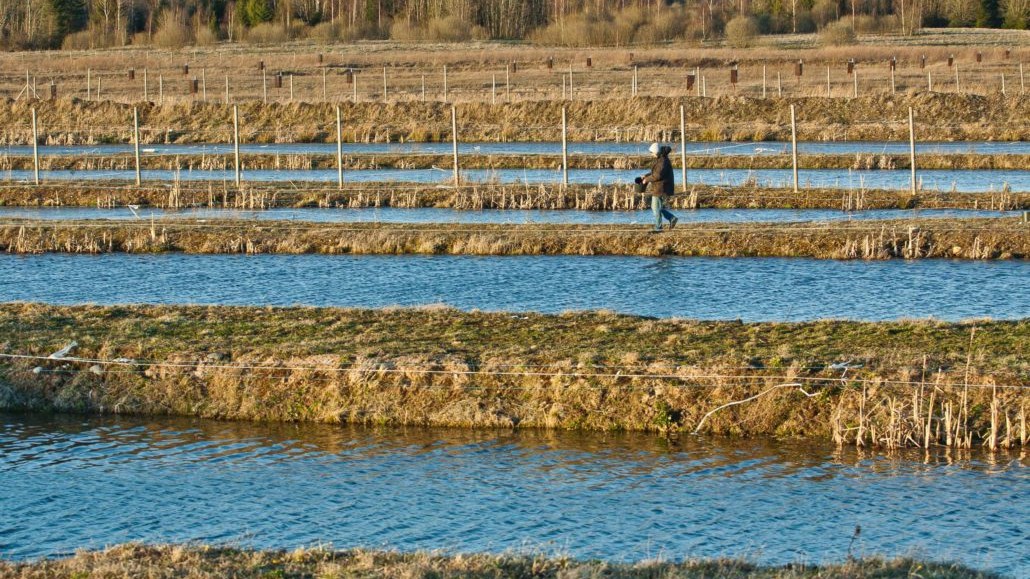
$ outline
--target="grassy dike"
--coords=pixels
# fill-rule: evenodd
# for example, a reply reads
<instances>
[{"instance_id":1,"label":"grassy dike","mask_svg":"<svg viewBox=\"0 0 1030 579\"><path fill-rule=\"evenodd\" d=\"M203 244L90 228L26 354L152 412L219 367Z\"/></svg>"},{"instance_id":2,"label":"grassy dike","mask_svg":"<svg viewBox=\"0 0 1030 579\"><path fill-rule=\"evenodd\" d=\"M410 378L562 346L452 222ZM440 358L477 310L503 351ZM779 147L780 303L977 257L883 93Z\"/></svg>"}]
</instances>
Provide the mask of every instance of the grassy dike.
<instances>
[{"instance_id":1,"label":"grassy dike","mask_svg":"<svg viewBox=\"0 0 1030 579\"><path fill-rule=\"evenodd\" d=\"M917 160L917 169L980 170L1011 169L1020 170L1030 166L1030 155L1010 154L921 154ZM868 153L864 154L812 154L799 156L799 169L827 169L886 170L911 168L909 155ZM428 169L452 166L452 155L414 154L348 154L343 157L344 171L374 169ZM791 169L792 163L790 154L764 154L751 156L717 155L687 155L687 169ZM245 154L243 163L246 170L288 170L337 169L337 160L334 154L287 154ZM460 162L463 169L561 169L562 155L548 154L519 155L515 154L463 155ZM141 156L141 169L146 170L232 170L235 165L233 154L145 155ZM110 156L48 155L40 156L40 170L135 170L135 160L133 154L115 154ZM569 159L570 169L639 169L642 173L648 170L653 159L640 155L572 155ZM2 156L0 160L0 171L34 169L32 156ZM672 160L675 167L681 167L680 159L675 153ZM771 147L784 148L779 144L770 144Z\"/></svg>"},{"instance_id":2,"label":"grassy dike","mask_svg":"<svg viewBox=\"0 0 1030 579\"><path fill-rule=\"evenodd\" d=\"M921 141L987 140L1014 141L1030 139L1030 99L1016 95L1008 97L931 93L843 98L805 97L645 97L574 101L554 100L499 104L457 103L459 136L462 141L559 141L561 137L561 110L566 108L570 141L671 141L679 123L679 106L685 106L688 139L695 141L790 141L790 104L797 106L798 140L908 140L908 106L914 108L917 138ZM335 142L335 107L340 106L345 142L447 141L451 139L451 104L440 102L404 102L386 103L240 103L241 141L250 143L301 142ZM132 143L133 104L71 100L48 102L0 101L0 144L31 142L31 107L37 108L38 125L47 144ZM186 102L171 104L138 103L143 143L206 142L232 142L233 107L219 103Z\"/></svg>"},{"instance_id":3,"label":"grassy dike","mask_svg":"<svg viewBox=\"0 0 1030 579\"><path fill-rule=\"evenodd\" d=\"M984 579L998 576L959 565L903 559L886 560L867 558L826 565L763 566L740 560L692 560L679 563L650 562L630 564L517 555L452 555L362 550L334 551L327 550L259 551L222 547L169 545L151 546L128 544L94 552L81 552L71 557L25 563L0 562L0 574L25 579L68 579L86 577L117 579L138 577L196 579L231 577L250 578L370 577L516 579L600 578L619 579L756 578L769 579L889 578Z\"/></svg>"},{"instance_id":4,"label":"grassy dike","mask_svg":"<svg viewBox=\"0 0 1030 579\"><path fill-rule=\"evenodd\" d=\"M238 188L224 181L146 182L139 186L107 181L77 182L43 182L39 185L12 184L0 186L0 206L57 207L121 207L129 204L148 207L177 209L195 207L243 209L247 210L287 207L362 208L377 207L416 208L430 207L469 210L496 209L543 210L615 210L650 209L650 196L633 192L631 186L555 185L535 185L484 183L452 187L447 184L381 183L345 183L343 190L333 184L308 182L284 183L245 183ZM822 189L804 188L795 193L789 189L752 186L726 187L692 184L687 192L679 192L670 199L670 206L677 209L718 208L767 208L856 210L867 209L953 208L958 209L1030 209L1030 192L973 193L921 191L914 195L907 191Z\"/></svg>"},{"instance_id":5,"label":"grassy dike","mask_svg":"<svg viewBox=\"0 0 1030 579\"><path fill-rule=\"evenodd\" d=\"M604 225L530 224L390 224L356 223L319 224L307 222L228 220L140 220L96 221L18 220L0 221L0 250L13 253L71 252L76 253L138 253L181 252L207 254L232 253L335 254L584 255L763 257L804 257L830 259L952 258L973 259L1018 259L1030 256L1030 227L1019 218L998 219L914 219L890 221L863 220L851 222L798 223L685 223L660 235L652 235L648 224Z\"/></svg>"},{"instance_id":6,"label":"grassy dike","mask_svg":"<svg viewBox=\"0 0 1030 579\"><path fill-rule=\"evenodd\" d=\"M926 321L773 323L706 322L650 319L601 312L554 315L460 312L445 308L361 310L355 309L140 306L109 307L0 304L0 353L46 356L77 340L76 357L122 362L110 363L0 358L0 408L45 411L182 415L223 419L474 427L590 429L823 437L843 443L892 447L931 444L1013 446L1027 444L1026 415L1030 401L1030 320L947 323ZM757 395L757 399L708 414L719 406Z\"/></svg>"}]
</instances>

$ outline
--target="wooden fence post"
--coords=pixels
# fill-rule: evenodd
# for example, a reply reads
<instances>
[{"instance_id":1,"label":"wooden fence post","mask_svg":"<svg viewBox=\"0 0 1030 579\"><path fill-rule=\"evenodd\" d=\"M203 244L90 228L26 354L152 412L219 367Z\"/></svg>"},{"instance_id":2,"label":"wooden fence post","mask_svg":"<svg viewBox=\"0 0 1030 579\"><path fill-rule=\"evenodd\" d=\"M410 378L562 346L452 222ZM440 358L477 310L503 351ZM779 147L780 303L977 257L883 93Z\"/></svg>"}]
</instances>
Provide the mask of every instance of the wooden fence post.
<instances>
[{"instance_id":1,"label":"wooden fence post","mask_svg":"<svg viewBox=\"0 0 1030 579\"><path fill-rule=\"evenodd\" d=\"M777 75L777 89L778 97L782 97L782 89L781 74L778 70Z\"/></svg>"},{"instance_id":2,"label":"wooden fence post","mask_svg":"<svg viewBox=\"0 0 1030 579\"><path fill-rule=\"evenodd\" d=\"M916 173L915 137L914 136L914 117L912 107L909 107L909 123L910 145L911 184L911 192L914 196L917 190Z\"/></svg>"},{"instance_id":3,"label":"wooden fence post","mask_svg":"<svg viewBox=\"0 0 1030 579\"><path fill-rule=\"evenodd\" d=\"M235 184L238 189L241 185L241 166L240 157L239 134L239 123L238 106L233 104L233 136L234 148L235 170Z\"/></svg>"},{"instance_id":4,"label":"wooden fence post","mask_svg":"<svg viewBox=\"0 0 1030 579\"><path fill-rule=\"evenodd\" d=\"M792 148L793 188L794 193L798 193L798 171L797 148L797 140L796 121L795 104L790 104L791 122L791 144Z\"/></svg>"},{"instance_id":5,"label":"wooden fence post","mask_svg":"<svg viewBox=\"0 0 1030 579\"><path fill-rule=\"evenodd\" d=\"M686 147L685 124L685 110L684 105L680 105L680 110L681 147L682 174L683 186L683 192L686 193L688 188L687 185L687 168Z\"/></svg>"},{"instance_id":6,"label":"wooden fence post","mask_svg":"<svg viewBox=\"0 0 1030 579\"><path fill-rule=\"evenodd\" d=\"M337 157L338 181L338 188L342 190L343 186L343 168L342 145L342 124L340 107L338 105L336 108Z\"/></svg>"},{"instance_id":7,"label":"wooden fence post","mask_svg":"<svg viewBox=\"0 0 1030 579\"><path fill-rule=\"evenodd\" d=\"M138 108L134 106L133 111L134 156L135 160L135 178L136 186L141 186L141 173L140 150L140 136L138 114Z\"/></svg>"},{"instance_id":8,"label":"wooden fence post","mask_svg":"<svg viewBox=\"0 0 1030 579\"><path fill-rule=\"evenodd\" d=\"M460 187L459 157L458 154L458 140L456 118L456 107L452 103L452 139L454 183L456 188Z\"/></svg>"},{"instance_id":9,"label":"wooden fence post","mask_svg":"<svg viewBox=\"0 0 1030 579\"><path fill-rule=\"evenodd\" d=\"M262 73L262 93L263 103L267 105L267 77L265 69L262 67L261 71Z\"/></svg>"},{"instance_id":10,"label":"wooden fence post","mask_svg":"<svg viewBox=\"0 0 1030 579\"><path fill-rule=\"evenodd\" d=\"M562 162L563 178L562 180L563 186L567 187L569 183L568 176L568 159L567 136L567 115L566 108L564 105L562 108Z\"/></svg>"},{"instance_id":11,"label":"wooden fence post","mask_svg":"<svg viewBox=\"0 0 1030 579\"><path fill-rule=\"evenodd\" d=\"M34 167L34 184L40 185L39 170L38 139L37 112L35 106L31 110L32 134L32 144Z\"/></svg>"}]
</instances>

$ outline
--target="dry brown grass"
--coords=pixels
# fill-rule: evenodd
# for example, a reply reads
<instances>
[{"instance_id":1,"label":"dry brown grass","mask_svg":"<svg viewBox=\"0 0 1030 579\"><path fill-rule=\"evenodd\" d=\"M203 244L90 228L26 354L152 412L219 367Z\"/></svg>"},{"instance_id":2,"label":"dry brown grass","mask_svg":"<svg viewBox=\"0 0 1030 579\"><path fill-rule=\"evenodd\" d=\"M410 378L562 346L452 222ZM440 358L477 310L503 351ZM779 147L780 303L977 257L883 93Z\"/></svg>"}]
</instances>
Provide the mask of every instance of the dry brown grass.
<instances>
[{"instance_id":1,"label":"dry brown grass","mask_svg":"<svg viewBox=\"0 0 1030 579\"><path fill-rule=\"evenodd\" d=\"M963 90L985 95L1000 92L1000 74L1008 75L1010 88L1017 86L1018 62L1030 63L1029 32L1017 31L930 32L916 37L864 36L852 47L818 47L815 34L761 39L762 45L749 49L674 45L624 48L545 48L505 43L434 44L428 42L415 45L384 42L365 42L325 47L342 33L321 30L322 38L312 42L287 42L264 46L228 45L181 50L151 50L135 48L62 52L59 59L44 53L0 53L0 70L16 71L0 79L0 97L14 97L23 86L26 69L43 85L54 78L62 97L86 98L85 70L92 69L94 82L103 76L103 98L129 102L143 98L142 78L130 82L124 72L130 67L150 70L150 99L157 100L157 76L164 76L166 102L192 101L181 82L181 65L187 61L193 70L205 70L212 83L230 75L234 99L259 100L263 97L258 62L263 60L270 71L288 71L297 75L297 100L322 101L322 79L317 54L326 54L329 100L347 100L353 88L343 80L346 68L359 68L359 99L381 100L381 67L390 67L392 98L401 103L420 99L422 75L426 75L430 100L441 99L442 65L448 65L451 100L483 102L489 100L491 76L496 74L503 83L506 64L518 62L518 72L512 76L514 100L558 99L561 94L561 74L572 63L577 71L577 98L599 99L628 96L633 65L640 66L641 94L685 95L684 69L701 65L709 96L735 94L729 83L727 68L731 61L740 61L740 82L736 94L760 96L762 67L766 66L773 91L777 73L782 74L785 96L820 95L825 83L824 65L832 65L838 97L849 88L850 78L843 73L844 61L854 57L863 71L863 89L879 95L889 91L887 62L893 55L899 59L898 90L926 90L926 72L934 74L936 91L950 91L951 70L946 65L947 56L954 53L965 80ZM798 59L805 59L808 69L800 84L794 82L790 66ZM286 91L271 91L271 100L286 100ZM927 55L927 69L919 69L919 56ZM548 56L555 59L554 71L545 67ZM593 58L593 68L585 70L586 56ZM981 64L974 61L977 51L985 55ZM1008 60L1003 57L1005 49L1012 51Z\"/></svg>"},{"instance_id":2,"label":"dry brown grass","mask_svg":"<svg viewBox=\"0 0 1030 579\"><path fill-rule=\"evenodd\" d=\"M384 183L346 184L343 190L332 184L297 182L287 185L279 183L245 183L238 189L224 182L189 181L178 183L146 182L140 187L117 182L47 182L39 186L14 184L0 187L0 206L93 207L120 207L128 204L164 208L215 207L253 210L280 207L361 208L372 207L391 207L406 208L433 207L465 210L514 209L638 210L650 208L650 196L636 193L628 186L603 186L570 185L566 188L553 185L479 184L456 188L446 186ZM843 210L937 208L1007 210L1030 209L1030 192L972 193L921 191L914 195L906 191L819 189L802 189L796 194L789 189L752 186L730 187L691 185L689 192L676 194L668 201L672 209L725 208L781 208L804 209L818 208Z\"/></svg>"},{"instance_id":3,"label":"dry brown grass","mask_svg":"<svg viewBox=\"0 0 1030 579\"><path fill-rule=\"evenodd\" d=\"M257 551L234 548L193 545L148 546L136 544L127 544L95 552L80 552L71 557L27 563L0 563L0 574L25 579L54 579L90 577L113 579L147 577L153 579L292 578L368 577L514 579L544 579L602 577L613 579L680 579L710 577L733 579L748 577L758 579L907 578L916 574L941 579L992 579L993 575L958 565L902 559L886 560L866 558L822 566L804 564L780 566L762 566L740 560L690 560L680 563L648 562L633 564L587 561L527 555L454 555L363 550L334 551L322 549L288 551Z\"/></svg>"},{"instance_id":4,"label":"dry brown grass","mask_svg":"<svg viewBox=\"0 0 1030 579\"><path fill-rule=\"evenodd\" d=\"M7 361L0 365L0 407L94 413L166 414L245 420L341 422L476 427L524 427L610 430L689 431L699 427L706 415L725 403L763 394L756 400L713 413L700 430L718 434L833 437L838 443L893 447L936 445L968 447L991 439L1000 448L1030 444L1022 427L1028 408L1030 321L945 323L927 321L770 323L708 322L650 319L604 313L574 313L558 315L461 313L447 308L369 310L168 306L70 307L29 304L0 304L1 352L46 356L76 339L76 357L130 360L115 366L57 361ZM774 388L782 383L801 383L811 397L794 388ZM847 362L846 378L832 363Z\"/></svg>"},{"instance_id":5,"label":"dry brown grass","mask_svg":"<svg viewBox=\"0 0 1030 579\"><path fill-rule=\"evenodd\" d=\"M1007 169L1024 169L1030 166L1030 155L1004 154L924 154L917 157L917 168L924 169L978 170ZM343 159L344 170L381 169L425 169L445 167L452 163L452 155L416 154L344 154ZM906 169L910 167L909 155L881 154L826 155L825 154L799 156L799 169L848 168L858 170L889 169ZM338 166L335 154L248 154L241 158L246 170L289 170L334 169ZM687 169L787 169L791 167L791 157L787 154L766 154L751 156L717 155L693 155L687 154ZM465 155L460 160L462 169L561 169L562 155L541 154L527 155L491 155ZM235 166L232 154L141 155L141 169L174 170L230 170ZM40 170L131 170L136 166L132 153L100 156L68 155L46 155L40 157ZM645 157L629 155L571 155L568 166L573 169L628 169L648 167L653 160ZM32 157L0 154L0 171L15 170L30 170L34 167ZM680 155L672 154L671 158L675 167L681 167Z\"/></svg>"},{"instance_id":6,"label":"dry brown grass","mask_svg":"<svg viewBox=\"0 0 1030 579\"><path fill-rule=\"evenodd\" d=\"M917 140L1030 140L1030 99L938 94L899 94L854 99L721 97L712 99L657 97L571 102L523 102L508 104L465 103L457 106L459 140L463 142L560 141L562 106L568 110L568 138L573 141L653 142L678 140L680 105L685 108L688 138L693 141L790 141L790 105L797 105L799 140L863 140L908 141L908 108L914 108L916 121ZM0 144L23 144L31 142L31 107L37 108L41 141L48 144L132 143L132 105L60 101L33 105L26 102L0 103ZM451 137L451 105L437 102L400 104L342 103L343 137L348 142L402 142L449 141ZM249 143L331 142L335 140L335 104L273 104L249 103L240 106L241 142ZM140 105L141 140L145 143L227 143L232 141L232 107L221 104Z\"/></svg>"},{"instance_id":7,"label":"dry brown grass","mask_svg":"<svg viewBox=\"0 0 1030 579\"><path fill-rule=\"evenodd\" d=\"M831 259L914 259L931 258L986 259L1021 259L1030 256L1030 228L1020 219L996 219L867 221L784 224L770 223L746 224L705 223L684 225L660 235L650 234L650 225L618 225L600 226L557 224L517 225L479 224L380 224L358 223L320 224L298 222L161 220L141 221L40 221L13 219L0 224L0 251L28 254L50 252L93 253L125 252L132 253L178 252L194 253L379 254L554 255L712 256L725 257L801 257Z\"/></svg>"}]
</instances>

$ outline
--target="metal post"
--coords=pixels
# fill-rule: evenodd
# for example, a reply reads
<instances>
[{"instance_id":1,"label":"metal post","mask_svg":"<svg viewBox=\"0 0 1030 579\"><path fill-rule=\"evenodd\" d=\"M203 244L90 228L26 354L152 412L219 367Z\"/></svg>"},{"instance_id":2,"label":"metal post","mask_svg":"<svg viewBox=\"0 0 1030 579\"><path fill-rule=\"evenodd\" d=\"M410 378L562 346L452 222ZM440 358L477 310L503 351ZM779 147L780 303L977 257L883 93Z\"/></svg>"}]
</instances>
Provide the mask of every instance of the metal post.
<instances>
[{"instance_id":1,"label":"metal post","mask_svg":"<svg viewBox=\"0 0 1030 579\"><path fill-rule=\"evenodd\" d=\"M261 71L262 73L262 85L263 103L267 105L267 77L266 72L263 67Z\"/></svg>"},{"instance_id":2,"label":"metal post","mask_svg":"<svg viewBox=\"0 0 1030 579\"><path fill-rule=\"evenodd\" d=\"M574 100L573 79L573 68L570 62L569 71L569 100Z\"/></svg>"},{"instance_id":3,"label":"metal post","mask_svg":"<svg viewBox=\"0 0 1030 579\"><path fill-rule=\"evenodd\" d=\"M892 95L896 94L895 74L895 70L893 67L890 69L891 91Z\"/></svg>"},{"instance_id":4,"label":"metal post","mask_svg":"<svg viewBox=\"0 0 1030 579\"><path fill-rule=\"evenodd\" d=\"M686 147L685 124L685 108L681 104L680 109L681 148L682 173L683 187L683 192L687 193L687 170Z\"/></svg>"},{"instance_id":5,"label":"metal post","mask_svg":"<svg viewBox=\"0 0 1030 579\"><path fill-rule=\"evenodd\" d=\"M206 103L207 99L206 94L206 69L202 67L202 76L201 80L202 88L202 101Z\"/></svg>"},{"instance_id":6,"label":"metal post","mask_svg":"<svg viewBox=\"0 0 1030 579\"><path fill-rule=\"evenodd\" d=\"M238 106L233 104L233 136L234 148L235 170L235 184L237 188L241 186L241 167L239 141L239 123Z\"/></svg>"},{"instance_id":7,"label":"metal post","mask_svg":"<svg viewBox=\"0 0 1030 579\"><path fill-rule=\"evenodd\" d=\"M700 73L700 67L695 67L696 96L702 96L701 87L701 83L702 81Z\"/></svg>"},{"instance_id":8,"label":"metal post","mask_svg":"<svg viewBox=\"0 0 1030 579\"><path fill-rule=\"evenodd\" d=\"M40 185L39 170L38 139L37 112L34 106L31 110L32 132L33 162L34 160L34 181L36 185Z\"/></svg>"},{"instance_id":9,"label":"metal post","mask_svg":"<svg viewBox=\"0 0 1030 579\"><path fill-rule=\"evenodd\" d=\"M91 69L87 67L87 101L91 100Z\"/></svg>"},{"instance_id":10,"label":"metal post","mask_svg":"<svg viewBox=\"0 0 1030 579\"><path fill-rule=\"evenodd\" d=\"M910 145L911 184L911 193L914 195L917 189L916 174L916 164L915 147L914 128L913 111L912 107L909 107L909 123Z\"/></svg>"},{"instance_id":11,"label":"metal post","mask_svg":"<svg viewBox=\"0 0 1030 579\"><path fill-rule=\"evenodd\" d=\"M387 70L387 69L384 65L383 70L383 98L384 102L387 101L388 97Z\"/></svg>"},{"instance_id":12,"label":"metal post","mask_svg":"<svg viewBox=\"0 0 1030 579\"><path fill-rule=\"evenodd\" d=\"M327 71L325 65L322 68L322 84L323 102L327 102Z\"/></svg>"},{"instance_id":13,"label":"metal post","mask_svg":"<svg viewBox=\"0 0 1030 579\"><path fill-rule=\"evenodd\" d=\"M159 75L159 105L163 105L163 75Z\"/></svg>"},{"instance_id":14,"label":"metal post","mask_svg":"<svg viewBox=\"0 0 1030 579\"><path fill-rule=\"evenodd\" d=\"M140 142L140 138L138 114L138 108L134 106L133 113L134 155L135 159L135 178L136 186L141 186Z\"/></svg>"},{"instance_id":15,"label":"metal post","mask_svg":"<svg viewBox=\"0 0 1030 579\"><path fill-rule=\"evenodd\" d=\"M289 78L290 103L294 100L294 75L291 73L289 77Z\"/></svg>"},{"instance_id":16,"label":"metal post","mask_svg":"<svg viewBox=\"0 0 1030 579\"><path fill-rule=\"evenodd\" d=\"M781 76L780 72L777 72L777 87L778 97L782 97L782 87Z\"/></svg>"},{"instance_id":17,"label":"metal post","mask_svg":"<svg viewBox=\"0 0 1030 579\"><path fill-rule=\"evenodd\" d=\"M146 68L144 68L143 75L143 94L145 102L149 100L148 93L148 72Z\"/></svg>"},{"instance_id":18,"label":"metal post","mask_svg":"<svg viewBox=\"0 0 1030 579\"><path fill-rule=\"evenodd\" d=\"M452 138L453 160L454 183L456 188L460 186L459 158L458 155L458 142L456 118L456 107L452 104Z\"/></svg>"},{"instance_id":19,"label":"metal post","mask_svg":"<svg viewBox=\"0 0 1030 579\"><path fill-rule=\"evenodd\" d=\"M1003 72L1001 75L1001 92L1002 96L1006 96L1006 89L1005 76Z\"/></svg>"},{"instance_id":20,"label":"metal post","mask_svg":"<svg viewBox=\"0 0 1030 579\"><path fill-rule=\"evenodd\" d=\"M856 65L853 72L853 81L854 85L853 98L858 98L858 82L859 70Z\"/></svg>"},{"instance_id":21,"label":"metal post","mask_svg":"<svg viewBox=\"0 0 1030 579\"><path fill-rule=\"evenodd\" d=\"M790 104L791 122L791 134L792 156L793 180L793 190L796 194L798 191L798 170L797 147L797 138L796 123L795 104Z\"/></svg>"},{"instance_id":22,"label":"metal post","mask_svg":"<svg viewBox=\"0 0 1030 579\"><path fill-rule=\"evenodd\" d=\"M1025 88L1023 70L1023 64L1021 61L1019 65L1020 87L1021 94L1025 94Z\"/></svg>"},{"instance_id":23,"label":"metal post","mask_svg":"<svg viewBox=\"0 0 1030 579\"><path fill-rule=\"evenodd\" d=\"M827 93L826 95L829 99L831 95L831 75L830 68L828 65L826 68L826 84Z\"/></svg>"},{"instance_id":24,"label":"metal post","mask_svg":"<svg viewBox=\"0 0 1030 579\"><path fill-rule=\"evenodd\" d=\"M443 101L447 103L448 97L448 87L447 66L443 64Z\"/></svg>"},{"instance_id":25,"label":"metal post","mask_svg":"<svg viewBox=\"0 0 1030 579\"><path fill-rule=\"evenodd\" d=\"M766 65L763 65L763 71L762 94L762 99L766 98L767 94L767 69Z\"/></svg>"},{"instance_id":26,"label":"metal post","mask_svg":"<svg viewBox=\"0 0 1030 579\"><path fill-rule=\"evenodd\" d=\"M353 73L352 78L352 99L354 103L358 103L358 91L357 87L358 83L358 75Z\"/></svg>"},{"instance_id":27,"label":"metal post","mask_svg":"<svg viewBox=\"0 0 1030 579\"><path fill-rule=\"evenodd\" d=\"M563 186L567 187L569 183L568 178L568 159L567 136L567 116L566 107L562 106L562 154Z\"/></svg>"},{"instance_id":28,"label":"metal post","mask_svg":"<svg viewBox=\"0 0 1030 579\"><path fill-rule=\"evenodd\" d=\"M342 190L343 186L343 168L342 145L342 124L340 107L336 106L337 150L338 185L338 188Z\"/></svg>"},{"instance_id":29,"label":"metal post","mask_svg":"<svg viewBox=\"0 0 1030 579\"><path fill-rule=\"evenodd\" d=\"M225 104L228 105L230 101L230 94L229 79L228 75L225 75Z\"/></svg>"},{"instance_id":30,"label":"metal post","mask_svg":"<svg viewBox=\"0 0 1030 579\"><path fill-rule=\"evenodd\" d=\"M931 72L927 72L928 89L928 93L933 91L932 74Z\"/></svg>"},{"instance_id":31,"label":"metal post","mask_svg":"<svg viewBox=\"0 0 1030 579\"><path fill-rule=\"evenodd\" d=\"M425 103L426 101L426 84L425 80L426 80L424 73L422 76L421 91L422 102Z\"/></svg>"},{"instance_id":32,"label":"metal post","mask_svg":"<svg viewBox=\"0 0 1030 579\"><path fill-rule=\"evenodd\" d=\"M511 102L510 85L510 65L507 65L506 67L505 82L506 100L509 104Z\"/></svg>"},{"instance_id":33,"label":"metal post","mask_svg":"<svg viewBox=\"0 0 1030 579\"><path fill-rule=\"evenodd\" d=\"M496 75L495 72L492 76L492 81L491 102L492 105L496 105Z\"/></svg>"},{"instance_id":34,"label":"metal post","mask_svg":"<svg viewBox=\"0 0 1030 579\"><path fill-rule=\"evenodd\" d=\"M959 68L957 64L956 63L955 68L955 89L956 93L960 92Z\"/></svg>"}]
</instances>

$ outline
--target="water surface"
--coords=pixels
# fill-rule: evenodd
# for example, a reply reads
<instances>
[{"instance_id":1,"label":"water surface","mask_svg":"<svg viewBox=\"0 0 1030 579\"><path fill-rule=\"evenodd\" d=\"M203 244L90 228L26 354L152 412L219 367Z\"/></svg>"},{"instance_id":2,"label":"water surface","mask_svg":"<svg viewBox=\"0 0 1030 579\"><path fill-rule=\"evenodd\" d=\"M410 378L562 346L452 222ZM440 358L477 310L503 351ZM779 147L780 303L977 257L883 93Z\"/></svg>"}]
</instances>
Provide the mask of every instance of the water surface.
<instances>
[{"instance_id":1,"label":"water surface","mask_svg":"<svg viewBox=\"0 0 1030 579\"><path fill-rule=\"evenodd\" d=\"M18 560L131 541L228 543L261 548L290 548L328 543L339 549L354 546L470 552L518 551L620 561L735 556L771 563L843 561L856 525L862 528L852 554L914 555L953 560L1025 578L1030 572L1030 501L1025 500L1030 481L1026 463L1013 454L981 455L905 452L890 457L811 444L687 437L669 441L646 435L551 432L468 431L226 423L178 419L103 419L0 414L0 555Z\"/></svg>"},{"instance_id":2,"label":"water surface","mask_svg":"<svg viewBox=\"0 0 1030 579\"><path fill-rule=\"evenodd\" d=\"M913 262L896 260L875 262L772 258L658 258L582 256L529 256L507 257L445 256L242 255L126 254L84 255L47 254L31 256L0 255L0 301L24 300L68 304L91 302L106 304L126 303L351 306L358 307L409 306L444 303L466 310L562 312L568 310L605 309L648 316L757 321L786 321L834 318L873 320L932 317L947 320L987 317L1006 319L1030 317L1030 261L925 260Z\"/></svg>"},{"instance_id":3,"label":"water surface","mask_svg":"<svg viewBox=\"0 0 1030 579\"><path fill-rule=\"evenodd\" d=\"M969 192L1030 191L1030 170L935 170L920 171L917 178L923 190ZM806 188L859 189L909 189L911 177L909 171L895 170L808 169L799 172L799 185ZM688 183L721 186L749 185L784 188L793 185L791 169L695 169L688 172ZM396 183L441 184L453 182L451 169L434 168L430 169L368 169L344 171L344 181L350 183ZM463 181L471 183L504 183L534 185L561 183L562 171L545 169L468 169L461 172ZM257 182L336 183L339 175L335 169L315 169L311 170L245 170L243 180ZM628 185L646 170L586 169L570 169L569 183L584 185ZM142 179L146 181L233 181L233 170L142 170ZM41 179L55 181L84 181L97 180L135 182L134 170L52 170L41 172ZM8 170L1 175L8 181L30 182L33 178L32 170Z\"/></svg>"},{"instance_id":4,"label":"water surface","mask_svg":"<svg viewBox=\"0 0 1030 579\"><path fill-rule=\"evenodd\" d=\"M462 210L442 208L280 208L264 210L246 210L201 208L181 210L169 210L153 208L130 209L126 207L110 208L68 207L0 207L0 218L55 220L128 220L156 218L199 219L287 220L308 222L373 223L484 223L507 224L533 223L606 224L652 224L653 217L651 211L510 210ZM784 222L923 219L933 218L1012 217L1020 215L1020 211L1005 211L938 209L844 211L824 209L701 209L697 210L676 210L680 223L733 222Z\"/></svg>"}]
</instances>

